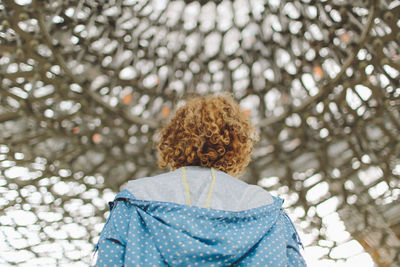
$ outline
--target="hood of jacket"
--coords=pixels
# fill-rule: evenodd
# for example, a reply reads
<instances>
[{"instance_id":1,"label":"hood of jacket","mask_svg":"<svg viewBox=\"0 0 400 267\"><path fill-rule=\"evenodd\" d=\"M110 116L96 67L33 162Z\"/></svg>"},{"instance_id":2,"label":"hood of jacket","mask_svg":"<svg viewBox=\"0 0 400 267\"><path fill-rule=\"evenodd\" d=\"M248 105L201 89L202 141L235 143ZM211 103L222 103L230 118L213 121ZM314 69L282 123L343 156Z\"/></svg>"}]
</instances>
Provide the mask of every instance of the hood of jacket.
<instances>
[{"instance_id":1,"label":"hood of jacket","mask_svg":"<svg viewBox=\"0 0 400 267\"><path fill-rule=\"evenodd\" d=\"M259 207L273 203L272 195L260 186L247 184L239 179L219 170L215 170L216 181L211 194L210 208L229 211L240 211ZM133 194L136 199L155 201L160 201L171 202L179 204L187 204L184 185L182 178L182 167L171 172L164 173L156 176L137 179L128 182L124 188ZM194 166L185 167L192 206L205 207L206 200L208 195L212 179L211 169L206 167Z\"/></svg>"}]
</instances>

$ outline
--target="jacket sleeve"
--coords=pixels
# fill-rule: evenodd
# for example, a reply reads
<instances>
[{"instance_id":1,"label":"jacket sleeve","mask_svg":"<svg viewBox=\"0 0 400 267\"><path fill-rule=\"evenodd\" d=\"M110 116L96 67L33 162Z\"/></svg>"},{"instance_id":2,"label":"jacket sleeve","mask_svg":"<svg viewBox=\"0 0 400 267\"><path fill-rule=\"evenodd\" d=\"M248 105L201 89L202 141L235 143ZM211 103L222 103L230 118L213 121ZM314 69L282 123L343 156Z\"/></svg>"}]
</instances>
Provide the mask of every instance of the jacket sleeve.
<instances>
[{"instance_id":1,"label":"jacket sleeve","mask_svg":"<svg viewBox=\"0 0 400 267\"><path fill-rule=\"evenodd\" d=\"M300 245L304 250L303 244L302 244L299 236L294 225L288 215L283 211L284 216L284 220L288 235L287 242L287 256L291 267L292 266L306 266L306 265L305 261L300 252Z\"/></svg>"},{"instance_id":2,"label":"jacket sleeve","mask_svg":"<svg viewBox=\"0 0 400 267\"><path fill-rule=\"evenodd\" d=\"M96 267L111 266L123 266L124 264L125 250L127 234L129 225L129 208L125 202L118 200L114 200L113 202L109 202L110 214L106 222L102 231L98 242L95 247L95 253L98 252L98 256L97 261L95 265Z\"/></svg>"}]
</instances>

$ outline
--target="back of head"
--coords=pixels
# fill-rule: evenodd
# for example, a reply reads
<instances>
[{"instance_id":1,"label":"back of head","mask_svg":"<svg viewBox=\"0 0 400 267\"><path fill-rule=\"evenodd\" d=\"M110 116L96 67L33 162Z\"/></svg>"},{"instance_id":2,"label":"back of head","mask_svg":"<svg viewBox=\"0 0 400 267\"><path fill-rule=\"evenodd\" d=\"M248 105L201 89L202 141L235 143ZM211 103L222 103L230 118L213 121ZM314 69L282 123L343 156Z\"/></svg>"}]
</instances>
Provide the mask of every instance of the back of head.
<instances>
[{"instance_id":1,"label":"back of head","mask_svg":"<svg viewBox=\"0 0 400 267\"><path fill-rule=\"evenodd\" d=\"M169 165L172 170L186 166L194 166L213 167L234 176L241 174L249 163L251 154L253 150L253 144L257 137L254 127L245 113L241 111L238 103L228 94L198 96L188 99L183 107L178 108L168 124L161 131L160 140L158 145L159 157L158 162L160 167L164 168Z\"/></svg>"}]
</instances>

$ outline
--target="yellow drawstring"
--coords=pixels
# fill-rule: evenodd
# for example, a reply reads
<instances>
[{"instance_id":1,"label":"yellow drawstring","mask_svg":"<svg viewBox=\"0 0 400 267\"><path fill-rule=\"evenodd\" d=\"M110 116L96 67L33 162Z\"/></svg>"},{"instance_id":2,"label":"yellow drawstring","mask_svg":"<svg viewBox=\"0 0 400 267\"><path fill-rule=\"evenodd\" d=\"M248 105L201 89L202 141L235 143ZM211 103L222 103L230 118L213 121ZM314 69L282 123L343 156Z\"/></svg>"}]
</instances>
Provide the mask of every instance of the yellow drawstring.
<instances>
[{"instance_id":1,"label":"yellow drawstring","mask_svg":"<svg viewBox=\"0 0 400 267\"><path fill-rule=\"evenodd\" d=\"M215 168L211 168L212 178L212 180L208 194L206 204L206 208L209 209L210 207L210 203L212 195L213 190L216 180L214 169Z\"/></svg>"},{"instance_id":2,"label":"yellow drawstring","mask_svg":"<svg viewBox=\"0 0 400 267\"><path fill-rule=\"evenodd\" d=\"M185 187L186 199L189 206L192 206L190 195L189 187L186 179L186 171L184 166L182 169L182 176L184 187Z\"/></svg>"},{"instance_id":3,"label":"yellow drawstring","mask_svg":"<svg viewBox=\"0 0 400 267\"><path fill-rule=\"evenodd\" d=\"M186 172L185 167L182 167L182 178L185 190L186 199L189 206L192 206L191 200L189 187L186 176ZM215 172L214 168L211 168L212 177L212 181L210 187L206 201L206 208L209 209L210 207L210 203L212 195L212 194L216 180Z\"/></svg>"}]
</instances>

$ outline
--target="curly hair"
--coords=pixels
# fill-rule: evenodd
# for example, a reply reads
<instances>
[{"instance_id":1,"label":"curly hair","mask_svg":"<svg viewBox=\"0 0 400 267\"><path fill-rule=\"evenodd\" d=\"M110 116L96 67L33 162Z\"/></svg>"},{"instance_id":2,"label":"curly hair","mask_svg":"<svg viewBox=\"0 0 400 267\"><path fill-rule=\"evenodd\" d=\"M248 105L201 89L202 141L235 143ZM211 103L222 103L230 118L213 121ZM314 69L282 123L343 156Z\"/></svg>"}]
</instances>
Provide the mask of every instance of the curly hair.
<instances>
[{"instance_id":1,"label":"curly hair","mask_svg":"<svg viewBox=\"0 0 400 267\"><path fill-rule=\"evenodd\" d=\"M213 167L224 172L236 177L240 175L248 164L253 150L253 144L258 138L254 127L245 113L241 111L239 105L230 94L198 96L187 100L185 105L177 109L170 121L160 132L160 138L158 146L158 164L162 169L170 165L171 171L184 166L194 166Z\"/></svg>"}]
</instances>

